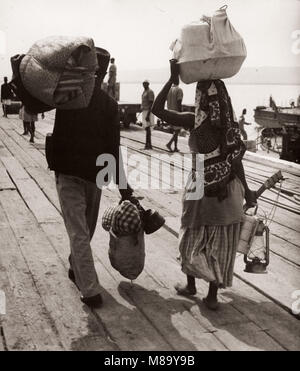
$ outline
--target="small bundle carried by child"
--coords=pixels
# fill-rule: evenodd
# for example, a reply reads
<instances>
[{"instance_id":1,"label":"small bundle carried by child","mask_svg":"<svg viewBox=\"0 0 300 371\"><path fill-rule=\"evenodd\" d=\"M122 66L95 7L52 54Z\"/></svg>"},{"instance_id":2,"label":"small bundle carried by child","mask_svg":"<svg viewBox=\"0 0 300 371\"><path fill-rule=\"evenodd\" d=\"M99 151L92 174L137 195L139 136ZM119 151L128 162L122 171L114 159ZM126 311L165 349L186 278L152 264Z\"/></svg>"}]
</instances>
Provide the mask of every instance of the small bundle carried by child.
<instances>
[{"instance_id":1,"label":"small bundle carried by child","mask_svg":"<svg viewBox=\"0 0 300 371\"><path fill-rule=\"evenodd\" d=\"M183 27L181 31L181 36L170 46L173 53L173 58L179 61L180 77L183 82L188 84L205 80L211 80L228 78L233 76L238 73L247 55L246 48L243 40L239 33L235 30L228 18L226 11L226 5L214 13L212 17L203 16L199 21L193 22Z\"/></svg>"},{"instance_id":2,"label":"small bundle carried by child","mask_svg":"<svg viewBox=\"0 0 300 371\"><path fill-rule=\"evenodd\" d=\"M98 67L96 51L92 38L81 37L51 36L38 41L32 45L26 55L17 55L11 58L11 62L13 73L13 77L11 85L15 93L31 113L40 113L54 108L63 109L77 109L86 108L89 104L94 90L95 82L95 73Z\"/></svg>"}]
</instances>

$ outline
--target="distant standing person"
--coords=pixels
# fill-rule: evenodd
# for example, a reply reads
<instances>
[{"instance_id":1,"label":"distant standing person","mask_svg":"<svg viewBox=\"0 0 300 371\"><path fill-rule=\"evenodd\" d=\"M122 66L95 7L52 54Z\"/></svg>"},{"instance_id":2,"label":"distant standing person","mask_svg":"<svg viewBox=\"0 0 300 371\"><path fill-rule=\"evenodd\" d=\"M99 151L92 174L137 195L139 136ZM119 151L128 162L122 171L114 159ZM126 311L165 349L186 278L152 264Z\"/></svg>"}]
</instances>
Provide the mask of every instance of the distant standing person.
<instances>
[{"instance_id":1,"label":"distant standing person","mask_svg":"<svg viewBox=\"0 0 300 371\"><path fill-rule=\"evenodd\" d=\"M143 83L144 91L142 95L142 102L141 106L142 114L142 121L143 127L146 131L146 140L145 149L148 150L152 149L151 136L151 126L154 126L154 116L151 110L154 99L155 98L154 93L150 88L150 84L148 80L145 80Z\"/></svg>"},{"instance_id":2,"label":"distant standing person","mask_svg":"<svg viewBox=\"0 0 300 371\"><path fill-rule=\"evenodd\" d=\"M114 98L115 100L116 98L116 92L117 72L117 68L115 64L115 60L116 59L112 58L110 60L109 74L108 81L108 94Z\"/></svg>"},{"instance_id":3,"label":"distant standing person","mask_svg":"<svg viewBox=\"0 0 300 371\"><path fill-rule=\"evenodd\" d=\"M19 118L23 121L23 125L24 131L22 135L25 135L30 134L30 142L33 143L34 143L35 131L35 122L38 121L38 115L36 114L32 114L27 111L25 106L23 104L22 106L19 113ZM44 114L42 114L42 118L44 118Z\"/></svg>"},{"instance_id":4,"label":"distant standing person","mask_svg":"<svg viewBox=\"0 0 300 371\"><path fill-rule=\"evenodd\" d=\"M246 139L247 141L248 137L247 133L244 127L244 125L251 125L251 123L247 123L245 120L245 115L247 114L247 110L245 109L243 109L242 114L239 119L239 128L242 136L245 141Z\"/></svg>"},{"instance_id":5,"label":"distant standing person","mask_svg":"<svg viewBox=\"0 0 300 371\"><path fill-rule=\"evenodd\" d=\"M180 112L182 111L183 90L179 87L179 77L174 83L169 92L167 98L167 106L168 110ZM171 139L167 144L166 146L172 153L172 148L171 146L174 141L174 152L179 152L179 150L177 146L178 142L178 136L180 132L181 128L181 127L174 126L172 127L173 131L173 135Z\"/></svg>"},{"instance_id":6,"label":"distant standing person","mask_svg":"<svg viewBox=\"0 0 300 371\"><path fill-rule=\"evenodd\" d=\"M269 99L269 104L270 108L276 112L277 112L278 109L276 104L272 96L272 94Z\"/></svg>"},{"instance_id":7,"label":"distant standing person","mask_svg":"<svg viewBox=\"0 0 300 371\"><path fill-rule=\"evenodd\" d=\"M1 99L3 111L3 116L6 117L7 117L8 106L12 105L11 104L11 100L14 96L14 95L10 86L8 83L8 81L7 77L4 77L4 84L1 85Z\"/></svg>"}]
</instances>

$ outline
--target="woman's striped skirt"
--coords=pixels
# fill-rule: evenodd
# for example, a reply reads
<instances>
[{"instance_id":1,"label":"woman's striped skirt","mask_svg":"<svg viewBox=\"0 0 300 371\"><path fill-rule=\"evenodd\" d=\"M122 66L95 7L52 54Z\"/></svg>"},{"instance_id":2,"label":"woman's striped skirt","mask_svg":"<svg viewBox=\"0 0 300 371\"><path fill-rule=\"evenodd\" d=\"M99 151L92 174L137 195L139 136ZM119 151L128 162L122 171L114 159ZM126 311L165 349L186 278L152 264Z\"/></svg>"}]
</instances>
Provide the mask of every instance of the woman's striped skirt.
<instances>
[{"instance_id":1,"label":"woman's striped skirt","mask_svg":"<svg viewBox=\"0 0 300 371\"><path fill-rule=\"evenodd\" d=\"M240 223L230 224L232 225L221 226L201 226L197 228L181 227L180 236L179 248L181 256L182 271L186 274L198 278L203 279L209 282L214 282L221 288L232 286L233 276L233 271L240 234Z\"/></svg>"}]
</instances>

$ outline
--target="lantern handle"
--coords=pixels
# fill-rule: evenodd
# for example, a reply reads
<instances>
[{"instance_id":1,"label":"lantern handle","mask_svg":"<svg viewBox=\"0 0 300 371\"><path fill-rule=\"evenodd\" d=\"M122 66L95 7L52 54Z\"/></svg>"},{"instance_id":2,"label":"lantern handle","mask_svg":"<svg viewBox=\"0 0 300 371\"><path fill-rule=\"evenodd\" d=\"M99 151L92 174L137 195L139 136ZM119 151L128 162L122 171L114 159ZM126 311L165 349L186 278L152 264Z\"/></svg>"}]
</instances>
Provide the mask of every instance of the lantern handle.
<instances>
[{"instance_id":1,"label":"lantern handle","mask_svg":"<svg viewBox=\"0 0 300 371\"><path fill-rule=\"evenodd\" d=\"M268 226L265 226L264 229L266 233L266 259L265 257L266 262L265 266L267 267L269 265L270 259L270 230Z\"/></svg>"},{"instance_id":2,"label":"lantern handle","mask_svg":"<svg viewBox=\"0 0 300 371\"><path fill-rule=\"evenodd\" d=\"M225 10L226 11L228 7L228 5L224 5L218 10Z\"/></svg>"},{"instance_id":3,"label":"lantern handle","mask_svg":"<svg viewBox=\"0 0 300 371\"><path fill-rule=\"evenodd\" d=\"M257 199L260 197L265 190L270 189L275 186L276 183L285 179L282 174L281 171L278 171L266 180L264 183L256 192ZM246 203L243 207L244 212L246 213L246 212L249 208Z\"/></svg>"}]
</instances>

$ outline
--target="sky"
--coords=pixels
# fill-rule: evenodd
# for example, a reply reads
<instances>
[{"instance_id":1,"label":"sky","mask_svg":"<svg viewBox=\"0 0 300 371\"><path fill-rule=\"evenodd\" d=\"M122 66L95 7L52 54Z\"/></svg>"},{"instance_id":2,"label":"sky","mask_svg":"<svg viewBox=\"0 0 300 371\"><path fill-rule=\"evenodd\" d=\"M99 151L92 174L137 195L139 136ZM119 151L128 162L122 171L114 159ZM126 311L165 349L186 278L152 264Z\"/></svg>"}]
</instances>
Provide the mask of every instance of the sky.
<instances>
[{"instance_id":1,"label":"sky","mask_svg":"<svg viewBox=\"0 0 300 371\"><path fill-rule=\"evenodd\" d=\"M13 55L20 53L26 53L30 47L36 40L52 35L79 35L92 37L96 45L108 49L115 58L119 70L127 70L161 68L166 66L172 55L169 49L171 42L177 38L183 25L199 19L204 14L210 15L224 4L228 5L227 13L231 22L244 39L248 54L244 66L254 67L265 66L300 66L300 0L163 0L0 0L0 76L11 75L9 58Z\"/></svg>"}]
</instances>

